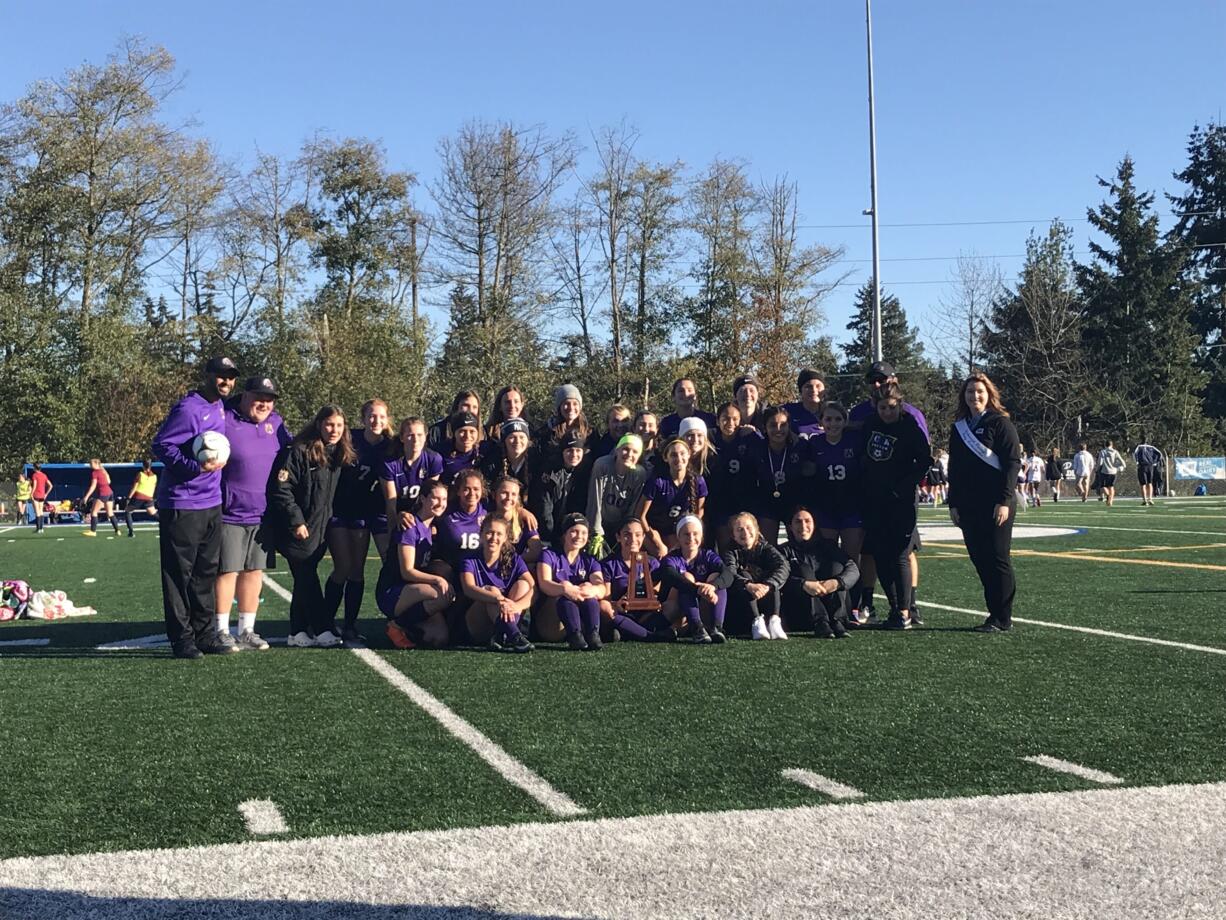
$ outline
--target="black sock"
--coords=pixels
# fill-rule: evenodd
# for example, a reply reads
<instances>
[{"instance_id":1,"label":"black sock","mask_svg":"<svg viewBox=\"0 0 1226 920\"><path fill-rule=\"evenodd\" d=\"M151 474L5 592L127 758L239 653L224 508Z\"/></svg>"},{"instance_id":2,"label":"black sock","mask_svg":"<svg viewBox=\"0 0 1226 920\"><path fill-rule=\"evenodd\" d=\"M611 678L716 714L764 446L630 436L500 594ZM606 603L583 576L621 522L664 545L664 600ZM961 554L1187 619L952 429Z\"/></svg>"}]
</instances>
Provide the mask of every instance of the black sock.
<instances>
[{"instance_id":1,"label":"black sock","mask_svg":"<svg viewBox=\"0 0 1226 920\"><path fill-rule=\"evenodd\" d=\"M334 620L338 611L344 594L345 584L329 578L325 581L324 590L324 612L327 620Z\"/></svg>"},{"instance_id":2,"label":"black sock","mask_svg":"<svg viewBox=\"0 0 1226 920\"><path fill-rule=\"evenodd\" d=\"M348 580L345 584L344 607L344 621L346 626L353 626L357 622L364 592L364 581Z\"/></svg>"}]
</instances>

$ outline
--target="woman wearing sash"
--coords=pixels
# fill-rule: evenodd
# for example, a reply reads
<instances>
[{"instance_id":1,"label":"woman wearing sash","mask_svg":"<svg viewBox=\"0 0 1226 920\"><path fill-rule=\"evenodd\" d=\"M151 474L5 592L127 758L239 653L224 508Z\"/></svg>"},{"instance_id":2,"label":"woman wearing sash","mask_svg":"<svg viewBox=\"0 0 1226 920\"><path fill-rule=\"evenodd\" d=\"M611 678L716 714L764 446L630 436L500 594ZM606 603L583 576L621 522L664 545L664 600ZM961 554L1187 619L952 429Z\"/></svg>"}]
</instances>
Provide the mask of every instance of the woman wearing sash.
<instances>
[{"instance_id":1,"label":"woman wearing sash","mask_svg":"<svg viewBox=\"0 0 1226 920\"><path fill-rule=\"evenodd\" d=\"M1017 432L1002 404L999 391L985 374L974 371L964 383L949 441L948 502L952 522L962 530L967 551L983 585L989 618L974 630L986 633L1004 632L1011 628L1015 581L1010 559L1011 540L1015 513L1014 488L1021 461L1021 448Z\"/></svg>"}]
</instances>

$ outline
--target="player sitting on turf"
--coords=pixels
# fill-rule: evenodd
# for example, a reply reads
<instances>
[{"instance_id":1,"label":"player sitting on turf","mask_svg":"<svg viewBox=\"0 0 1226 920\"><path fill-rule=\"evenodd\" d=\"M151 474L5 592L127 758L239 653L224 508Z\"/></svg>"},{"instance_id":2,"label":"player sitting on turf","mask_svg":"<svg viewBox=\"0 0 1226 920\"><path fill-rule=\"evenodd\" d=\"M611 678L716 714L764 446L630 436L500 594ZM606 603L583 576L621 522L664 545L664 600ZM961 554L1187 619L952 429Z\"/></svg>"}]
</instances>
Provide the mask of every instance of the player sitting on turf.
<instances>
[{"instance_id":1,"label":"player sitting on turf","mask_svg":"<svg viewBox=\"0 0 1226 920\"><path fill-rule=\"evenodd\" d=\"M478 556L462 561L461 583L464 596L472 603L467 618L469 632L474 642L487 642L490 650L508 652L530 652L534 648L520 628L523 616L533 601L533 581L525 564L511 544L506 522L488 515L482 522L480 531L481 547Z\"/></svg>"},{"instance_id":2,"label":"player sitting on turf","mask_svg":"<svg viewBox=\"0 0 1226 920\"><path fill-rule=\"evenodd\" d=\"M569 648L575 651L600 651L602 647L600 635L600 603L609 593L599 561L585 551L589 538L588 520L581 514L573 512L562 521L561 536L554 547L544 549L537 564L537 585L542 596L537 628L540 638L550 640L563 631Z\"/></svg>"},{"instance_id":3,"label":"player sitting on turf","mask_svg":"<svg viewBox=\"0 0 1226 920\"><path fill-rule=\"evenodd\" d=\"M647 581L651 582L651 594L658 596L660 589L658 560L643 551L645 531L641 521L632 517L622 524L614 554L602 563L604 579L610 590L608 597L600 601L601 614L616 632L615 637L655 642L676 640L676 632L659 610L658 602L655 610L623 609L618 603L630 593L631 597L642 599L648 596ZM637 558L639 566L638 576L632 592L629 584L631 569Z\"/></svg>"},{"instance_id":4,"label":"player sitting on turf","mask_svg":"<svg viewBox=\"0 0 1226 920\"><path fill-rule=\"evenodd\" d=\"M816 534L813 513L802 505L795 510L789 523L789 539L781 551L789 566L788 579L783 592L783 616L793 628L802 625L813 629L815 638L846 638L850 608L849 589L856 584L859 574L857 564L833 541Z\"/></svg>"},{"instance_id":5,"label":"player sitting on turf","mask_svg":"<svg viewBox=\"0 0 1226 920\"><path fill-rule=\"evenodd\" d=\"M445 647L449 638L444 612L455 602L455 590L447 578L427 571L433 544L433 524L447 510L448 488L436 479L425 483L419 495L412 524L397 531L397 537L389 546L376 584L376 597L379 610L388 617L387 636L395 647L408 650L418 644L431 647Z\"/></svg>"},{"instance_id":6,"label":"player sitting on turf","mask_svg":"<svg viewBox=\"0 0 1226 920\"><path fill-rule=\"evenodd\" d=\"M777 548L763 539L754 516L746 511L734 516L731 522L733 539L732 545L723 554L723 562L736 573L728 594L735 622L746 619L751 623L750 633L753 639L788 639L780 618L780 594L788 576L789 566Z\"/></svg>"},{"instance_id":7,"label":"player sitting on turf","mask_svg":"<svg viewBox=\"0 0 1226 920\"><path fill-rule=\"evenodd\" d=\"M678 523L676 530L679 546L662 560L660 572L666 595L663 602L663 613L678 626L683 618L687 623L691 640L696 644L722 644L726 639L723 629L727 603L727 592L735 577L735 570L727 566L715 551L703 548L703 527L700 518L687 514ZM708 614L711 627L709 632L704 624L703 613Z\"/></svg>"}]
</instances>

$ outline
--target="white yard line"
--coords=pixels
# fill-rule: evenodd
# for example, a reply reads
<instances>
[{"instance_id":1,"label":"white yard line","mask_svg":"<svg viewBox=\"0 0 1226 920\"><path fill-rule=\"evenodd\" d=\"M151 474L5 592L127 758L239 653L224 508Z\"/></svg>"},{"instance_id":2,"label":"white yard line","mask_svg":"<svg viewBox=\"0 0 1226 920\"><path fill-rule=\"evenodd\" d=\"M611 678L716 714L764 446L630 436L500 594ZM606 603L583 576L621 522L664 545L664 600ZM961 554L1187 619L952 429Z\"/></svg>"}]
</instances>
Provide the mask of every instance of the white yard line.
<instances>
[{"instance_id":1,"label":"white yard line","mask_svg":"<svg viewBox=\"0 0 1226 920\"><path fill-rule=\"evenodd\" d=\"M837 800L848 800L865 798L865 793L859 790L805 769L794 768L781 771L781 775L785 778Z\"/></svg>"},{"instance_id":2,"label":"white yard line","mask_svg":"<svg viewBox=\"0 0 1226 920\"><path fill-rule=\"evenodd\" d=\"M508 782L522 789L553 814L561 816L575 816L585 814L586 810L515 758L444 704L370 649L356 648L353 653L438 722L441 726L471 749Z\"/></svg>"},{"instance_id":3,"label":"white yard line","mask_svg":"<svg viewBox=\"0 0 1226 920\"><path fill-rule=\"evenodd\" d=\"M19 525L7 526L9 527L0 528L0 534L4 534L16 529Z\"/></svg>"},{"instance_id":4,"label":"white yard line","mask_svg":"<svg viewBox=\"0 0 1226 920\"><path fill-rule=\"evenodd\" d=\"M586 810L511 755L435 697L373 651L363 648L354 648L351 652L409 698L451 734L470 748L508 782L522 789L553 814L570 817L585 814ZM292 593L284 587L274 582L265 574L262 581L273 592L287 601L292 600Z\"/></svg>"},{"instance_id":5,"label":"white yard line","mask_svg":"<svg viewBox=\"0 0 1226 920\"><path fill-rule=\"evenodd\" d=\"M270 800L248 800L239 804L238 809L245 821L248 831L252 834L258 836L286 833L289 829L277 805Z\"/></svg>"},{"instance_id":6,"label":"white yard line","mask_svg":"<svg viewBox=\"0 0 1226 920\"><path fill-rule=\"evenodd\" d=\"M1070 631L1097 636L1219 655L1226 655L1226 648L1199 645L1111 631L1019 617L1014 616L1012 622ZM940 604L921 599L918 605L921 609L936 609L962 613L979 617L986 617L988 612ZM874 594L875 598L885 600L884 595Z\"/></svg>"},{"instance_id":7,"label":"white yard line","mask_svg":"<svg viewBox=\"0 0 1226 920\"><path fill-rule=\"evenodd\" d=\"M1022 760L1050 770L1075 776L1086 780L1104 785L1118 785L1124 783L1123 779L1107 772L1094 769L1043 754L1021 757Z\"/></svg>"},{"instance_id":8,"label":"white yard line","mask_svg":"<svg viewBox=\"0 0 1226 920\"><path fill-rule=\"evenodd\" d=\"M624 920L762 917L915 920L937 917L1050 918L1221 918L1222 884L1218 855L1226 850L1226 784L1093 788L1074 791L649 816L358 836L255 840L203 847L0 860L5 917L28 918L165 916L192 912L241 917L326 915L331 918L482 916L568 916ZM881 853L903 854L880 873ZM649 871L653 867L676 867L682 860L695 871Z\"/></svg>"}]
</instances>

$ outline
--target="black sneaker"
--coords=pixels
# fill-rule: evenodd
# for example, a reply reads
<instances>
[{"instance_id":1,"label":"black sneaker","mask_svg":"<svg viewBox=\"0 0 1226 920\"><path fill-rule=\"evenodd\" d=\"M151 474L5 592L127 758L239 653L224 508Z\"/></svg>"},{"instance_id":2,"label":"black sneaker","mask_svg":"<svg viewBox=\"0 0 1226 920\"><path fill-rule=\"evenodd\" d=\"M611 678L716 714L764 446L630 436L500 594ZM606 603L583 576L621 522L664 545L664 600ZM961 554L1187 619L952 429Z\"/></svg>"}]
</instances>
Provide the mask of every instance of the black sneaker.
<instances>
[{"instance_id":1,"label":"black sneaker","mask_svg":"<svg viewBox=\"0 0 1226 920\"><path fill-rule=\"evenodd\" d=\"M228 632L219 632L213 637L202 642L196 643L198 650L207 655L224 655L237 653L241 651Z\"/></svg>"},{"instance_id":2,"label":"black sneaker","mask_svg":"<svg viewBox=\"0 0 1226 920\"><path fill-rule=\"evenodd\" d=\"M203 658L203 653L191 639L180 641L172 644L172 651L173 657L180 659L195 660Z\"/></svg>"},{"instance_id":3,"label":"black sneaker","mask_svg":"<svg viewBox=\"0 0 1226 920\"><path fill-rule=\"evenodd\" d=\"M913 606L909 611L910 617L910 621L913 626L923 626L924 622L921 618L920 611L917 606Z\"/></svg>"},{"instance_id":4,"label":"black sneaker","mask_svg":"<svg viewBox=\"0 0 1226 920\"><path fill-rule=\"evenodd\" d=\"M709 633L701 623L697 623L690 631L690 641L694 644L698 644L705 645L714 643Z\"/></svg>"},{"instance_id":5,"label":"black sneaker","mask_svg":"<svg viewBox=\"0 0 1226 920\"><path fill-rule=\"evenodd\" d=\"M621 631L616 627L612 627L610 633L610 642L617 643L622 641Z\"/></svg>"},{"instance_id":6,"label":"black sneaker","mask_svg":"<svg viewBox=\"0 0 1226 920\"><path fill-rule=\"evenodd\" d=\"M824 621L815 627L814 632L814 638L819 639L831 639L835 638L835 632L829 622Z\"/></svg>"},{"instance_id":7,"label":"black sneaker","mask_svg":"<svg viewBox=\"0 0 1226 920\"><path fill-rule=\"evenodd\" d=\"M587 643L585 651L597 652L603 649L603 643L600 637L598 629L588 632L585 638Z\"/></svg>"},{"instance_id":8,"label":"black sneaker","mask_svg":"<svg viewBox=\"0 0 1226 920\"><path fill-rule=\"evenodd\" d=\"M904 617L897 611L892 611L884 624L884 629L895 630L907 630L911 628L911 623L909 619Z\"/></svg>"},{"instance_id":9,"label":"black sneaker","mask_svg":"<svg viewBox=\"0 0 1226 920\"><path fill-rule=\"evenodd\" d=\"M502 650L515 653L528 653L534 651L534 646L525 635L519 633L509 645L503 646Z\"/></svg>"},{"instance_id":10,"label":"black sneaker","mask_svg":"<svg viewBox=\"0 0 1226 920\"><path fill-rule=\"evenodd\" d=\"M678 637L675 629L669 626L648 633L645 641L655 643L676 642Z\"/></svg>"},{"instance_id":11,"label":"black sneaker","mask_svg":"<svg viewBox=\"0 0 1226 920\"><path fill-rule=\"evenodd\" d=\"M721 627L713 627L709 633L712 644L723 644L727 642L727 638Z\"/></svg>"},{"instance_id":12,"label":"black sneaker","mask_svg":"<svg viewBox=\"0 0 1226 920\"><path fill-rule=\"evenodd\" d=\"M355 624L346 624L340 633L342 640L345 644L364 644L366 640L364 636L359 632Z\"/></svg>"},{"instance_id":13,"label":"black sneaker","mask_svg":"<svg viewBox=\"0 0 1226 920\"><path fill-rule=\"evenodd\" d=\"M566 634L566 641L569 647L573 651L586 651L588 648L588 644L582 635L578 631Z\"/></svg>"},{"instance_id":14,"label":"black sneaker","mask_svg":"<svg viewBox=\"0 0 1226 920\"><path fill-rule=\"evenodd\" d=\"M491 637L487 647L490 652L504 652L512 650L510 646L507 646L502 643L497 635Z\"/></svg>"},{"instance_id":15,"label":"black sneaker","mask_svg":"<svg viewBox=\"0 0 1226 920\"><path fill-rule=\"evenodd\" d=\"M831 625L832 634L835 639L844 639L848 637L848 631L842 622L837 620Z\"/></svg>"},{"instance_id":16,"label":"black sneaker","mask_svg":"<svg viewBox=\"0 0 1226 920\"><path fill-rule=\"evenodd\" d=\"M989 617L984 623L972 628L972 631L983 633L1000 633L1009 631L1012 625L1004 626Z\"/></svg>"}]
</instances>

